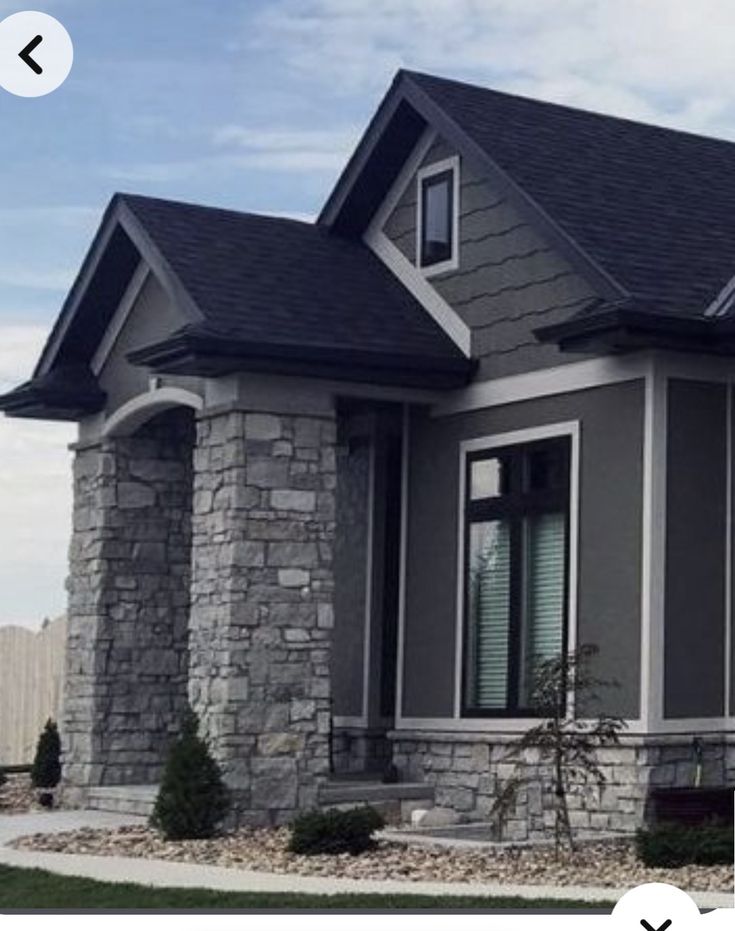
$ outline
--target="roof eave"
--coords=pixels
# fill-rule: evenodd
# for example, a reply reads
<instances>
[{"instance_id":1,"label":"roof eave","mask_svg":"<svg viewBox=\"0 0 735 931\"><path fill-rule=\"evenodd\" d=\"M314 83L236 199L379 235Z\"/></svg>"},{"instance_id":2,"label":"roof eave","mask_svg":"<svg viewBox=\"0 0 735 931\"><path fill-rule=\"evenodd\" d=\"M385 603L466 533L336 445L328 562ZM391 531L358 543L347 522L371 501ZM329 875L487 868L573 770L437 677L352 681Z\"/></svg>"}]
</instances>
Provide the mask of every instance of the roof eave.
<instances>
[{"instance_id":1,"label":"roof eave","mask_svg":"<svg viewBox=\"0 0 735 931\"><path fill-rule=\"evenodd\" d=\"M193 375L214 377L239 371L315 377L356 382L370 381L378 384L438 388L457 388L469 384L477 364L462 357L421 357L389 353L346 349L337 351L332 347L274 344L233 340L210 334L182 332L167 340L131 352L127 358L132 364L146 367L163 374Z\"/></svg>"},{"instance_id":2,"label":"roof eave","mask_svg":"<svg viewBox=\"0 0 735 931\"><path fill-rule=\"evenodd\" d=\"M703 317L689 317L637 309L612 308L595 313L578 316L566 321L534 330L534 334L540 342L555 343L564 352L587 352L591 351L624 352L647 348L665 349L723 355L735 355L735 326L729 321Z\"/></svg>"},{"instance_id":3,"label":"roof eave","mask_svg":"<svg viewBox=\"0 0 735 931\"><path fill-rule=\"evenodd\" d=\"M87 378L86 373L81 376L66 372L63 376L57 376L52 380L42 377L34 378L0 397L0 409L7 417L47 420L78 421L103 409L106 398L105 392Z\"/></svg>"}]
</instances>

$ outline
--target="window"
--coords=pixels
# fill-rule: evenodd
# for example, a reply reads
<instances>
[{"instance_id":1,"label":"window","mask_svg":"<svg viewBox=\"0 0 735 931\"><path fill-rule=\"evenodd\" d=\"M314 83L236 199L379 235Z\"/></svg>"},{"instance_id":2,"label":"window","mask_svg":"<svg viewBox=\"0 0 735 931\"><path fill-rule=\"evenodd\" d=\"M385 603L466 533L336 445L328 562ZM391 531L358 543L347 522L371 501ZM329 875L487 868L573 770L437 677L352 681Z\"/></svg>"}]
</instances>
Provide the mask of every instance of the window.
<instances>
[{"instance_id":1,"label":"window","mask_svg":"<svg viewBox=\"0 0 735 931\"><path fill-rule=\"evenodd\" d=\"M456 267L458 207L458 159L450 159L419 171L418 179L418 216L417 263L421 268L430 270L434 273Z\"/></svg>"},{"instance_id":2,"label":"window","mask_svg":"<svg viewBox=\"0 0 735 931\"><path fill-rule=\"evenodd\" d=\"M565 437L469 453L466 462L465 530L465 599L464 714L522 716L534 714L532 698L538 664L565 652L567 619L570 440Z\"/></svg>"}]
</instances>

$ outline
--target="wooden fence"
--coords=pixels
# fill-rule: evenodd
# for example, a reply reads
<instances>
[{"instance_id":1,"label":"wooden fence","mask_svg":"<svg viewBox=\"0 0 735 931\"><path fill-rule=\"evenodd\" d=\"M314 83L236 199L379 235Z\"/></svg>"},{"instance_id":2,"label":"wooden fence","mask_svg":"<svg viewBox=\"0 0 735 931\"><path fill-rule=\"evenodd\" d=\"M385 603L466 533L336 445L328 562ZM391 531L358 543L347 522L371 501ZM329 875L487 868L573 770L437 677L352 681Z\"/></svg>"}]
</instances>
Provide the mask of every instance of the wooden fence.
<instances>
[{"instance_id":1,"label":"wooden fence","mask_svg":"<svg viewBox=\"0 0 735 931\"><path fill-rule=\"evenodd\" d=\"M66 623L65 618L58 618L38 632L15 626L0 627L0 765L24 765L32 761L38 736L46 720L50 717L59 720L63 688Z\"/></svg>"}]
</instances>

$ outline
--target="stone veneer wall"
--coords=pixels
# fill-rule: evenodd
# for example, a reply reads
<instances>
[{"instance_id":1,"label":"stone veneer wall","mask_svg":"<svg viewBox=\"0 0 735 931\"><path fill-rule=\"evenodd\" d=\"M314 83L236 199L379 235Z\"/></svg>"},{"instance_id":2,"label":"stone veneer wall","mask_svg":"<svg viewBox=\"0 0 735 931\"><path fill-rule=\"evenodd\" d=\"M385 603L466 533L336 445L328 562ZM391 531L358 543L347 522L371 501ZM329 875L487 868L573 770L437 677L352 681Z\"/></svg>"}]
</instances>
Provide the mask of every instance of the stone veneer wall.
<instances>
[{"instance_id":1,"label":"stone veneer wall","mask_svg":"<svg viewBox=\"0 0 735 931\"><path fill-rule=\"evenodd\" d=\"M244 823L282 822L315 804L318 784L329 770L330 697L329 657L333 614L332 548L335 525L335 415L301 416L232 412L200 418L195 452L192 605L190 625L190 699L233 794L237 821Z\"/></svg>"},{"instance_id":2,"label":"stone veneer wall","mask_svg":"<svg viewBox=\"0 0 735 931\"><path fill-rule=\"evenodd\" d=\"M620 747L601 749L598 756L607 781L601 792L594 786L569 796L571 827L584 832L633 831L644 823L649 787L693 786L695 776L695 763L691 740L672 737L646 738L622 737ZM435 805L454 809L464 821L487 821L495 798L514 772L514 763L507 759L513 741L510 737L483 739L475 736L438 734L428 735L394 732L393 760L405 781L426 781L435 787ZM549 837L554 821L554 808L548 768L542 767L532 753L527 758L528 781L520 791L505 826L504 840L533 840ZM724 740L704 738L703 786L735 785L735 743L727 744Z\"/></svg>"},{"instance_id":3,"label":"stone veneer wall","mask_svg":"<svg viewBox=\"0 0 735 931\"><path fill-rule=\"evenodd\" d=\"M110 439L77 452L74 465L74 511L70 560L67 665L62 732L64 743L65 781L68 787L156 782L170 737L176 731L186 697L191 528L192 460L194 424L191 412L177 409L157 416L131 436Z\"/></svg>"}]
</instances>

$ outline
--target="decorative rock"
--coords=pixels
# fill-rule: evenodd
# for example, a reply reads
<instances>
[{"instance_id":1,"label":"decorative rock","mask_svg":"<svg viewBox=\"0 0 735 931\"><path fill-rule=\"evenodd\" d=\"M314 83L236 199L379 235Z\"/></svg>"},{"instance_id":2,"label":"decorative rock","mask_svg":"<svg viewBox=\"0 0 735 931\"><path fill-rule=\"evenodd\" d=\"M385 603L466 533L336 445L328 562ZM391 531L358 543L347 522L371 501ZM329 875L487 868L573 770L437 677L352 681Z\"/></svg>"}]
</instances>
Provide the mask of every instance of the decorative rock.
<instances>
[{"instance_id":1,"label":"decorative rock","mask_svg":"<svg viewBox=\"0 0 735 931\"><path fill-rule=\"evenodd\" d=\"M458 823L460 819L457 813L452 809L440 807L436 807L428 809L419 809L412 812L411 817L411 823L413 827L430 828L439 828L451 826Z\"/></svg>"}]
</instances>

